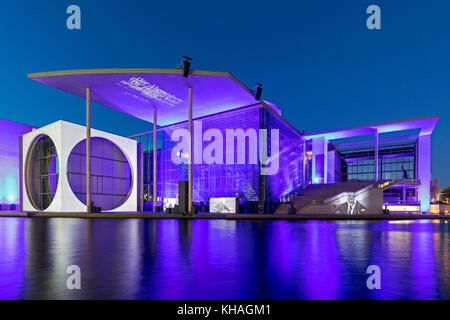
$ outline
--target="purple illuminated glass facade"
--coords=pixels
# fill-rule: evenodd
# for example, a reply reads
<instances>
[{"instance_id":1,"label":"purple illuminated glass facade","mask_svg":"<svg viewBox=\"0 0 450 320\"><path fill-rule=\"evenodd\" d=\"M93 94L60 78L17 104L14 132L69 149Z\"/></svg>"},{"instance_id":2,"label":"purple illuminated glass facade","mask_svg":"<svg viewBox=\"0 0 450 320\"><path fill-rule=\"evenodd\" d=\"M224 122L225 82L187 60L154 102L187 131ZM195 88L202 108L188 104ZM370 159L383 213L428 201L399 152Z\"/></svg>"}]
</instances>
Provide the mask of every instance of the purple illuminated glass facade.
<instances>
[{"instance_id":1,"label":"purple illuminated glass facade","mask_svg":"<svg viewBox=\"0 0 450 320\"><path fill-rule=\"evenodd\" d=\"M273 175L267 175L263 176L265 188L265 200L274 201L278 201L282 198L288 196L293 192L297 190L302 183L302 140L300 135L296 130L291 127L277 115L267 109L261 108L261 117L263 128L268 129L269 137L272 129L279 129L279 154L278 158L279 164L279 169L277 174ZM271 144L268 144L269 154L271 154Z\"/></svg>"},{"instance_id":2,"label":"purple illuminated glass facade","mask_svg":"<svg viewBox=\"0 0 450 320\"><path fill-rule=\"evenodd\" d=\"M132 180L130 166L128 160L121 150L113 143L105 138L93 137L91 140L91 170L90 174L91 188L91 200L96 207L101 207L102 210L111 210L116 208L123 204L127 199L131 190ZM86 204L86 139L76 145L71 152L68 161L68 170L67 174L70 187L77 198L84 204Z\"/></svg>"},{"instance_id":3,"label":"purple illuminated glass facade","mask_svg":"<svg viewBox=\"0 0 450 320\"><path fill-rule=\"evenodd\" d=\"M238 197L241 204L249 204L246 210L256 211L260 201L278 201L301 183L301 160L299 156L301 137L299 133L288 125L278 116L261 106L256 105L200 118L194 120L193 153L194 160L193 169L193 201L199 203L208 203L210 197ZM157 195L159 202L164 198L178 198L178 181L188 181L188 164L175 164L171 158L172 149L180 142L171 140L172 133L178 129L188 129L188 122L183 122L158 129L158 150ZM279 169L277 174L269 176L261 176L261 166L259 162L251 163L249 150L254 150L258 153L260 138L258 134L260 128L269 130L268 149L270 156L270 129L279 129L280 145ZM206 164L203 159L201 164L195 163L196 154L202 154L209 142L200 142L199 133L203 136L208 129L217 129L221 132L224 139L223 146L222 164ZM143 144L144 156L144 198L148 201L152 200L153 180L153 133L134 137L138 142ZM241 129L245 132L254 131L257 137L254 149L250 146L250 138L246 137L245 144L240 144L235 141L233 150L226 148L226 129L236 130ZM238 164L238 156L245 153L245 164ZM234 159L234 164L226 163L230 156ZM198 128L201 121L201 129Z\"/></svg>"}]
</instances>

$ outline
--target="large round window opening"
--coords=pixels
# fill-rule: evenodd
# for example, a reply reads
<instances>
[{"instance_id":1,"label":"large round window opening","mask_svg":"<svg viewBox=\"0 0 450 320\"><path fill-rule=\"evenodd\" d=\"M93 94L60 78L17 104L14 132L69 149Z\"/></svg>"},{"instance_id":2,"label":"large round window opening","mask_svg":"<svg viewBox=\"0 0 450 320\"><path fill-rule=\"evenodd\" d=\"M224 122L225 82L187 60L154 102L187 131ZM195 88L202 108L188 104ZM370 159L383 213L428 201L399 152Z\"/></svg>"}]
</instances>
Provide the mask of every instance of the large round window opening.
<instances>
[{"instance_id":1,"label":"large round window opening","mask_svg":"<svg viewBox=\"0 0 450 320\"><path fill-rule=\"evenodd\" d=\"M39 210L44 210L48 208L54 199L58 183L59 168L58 161L58 155L53 141L47 135L37 136L28 153L26 168L25 182L29 199L34 207Z\"/></svg>"},{"instance_id":2,"label":"large round window opening","mask_svg":"<svg viewBox=\"0 0 450 320\"><path fill-rule=\"evenodd\" d=\"M125 203L129 196L132 184L132 176L129 161L122 151L112 142L103 138L95 137L90 139L90 185L91 203L93 206L100 207L102 211L115 209ZM87 205L86 198L86 139L76 145L71 152L68 160L67 171L68 180L72 191L75 195L83 204Z\"/></svg>"}]
</instances>

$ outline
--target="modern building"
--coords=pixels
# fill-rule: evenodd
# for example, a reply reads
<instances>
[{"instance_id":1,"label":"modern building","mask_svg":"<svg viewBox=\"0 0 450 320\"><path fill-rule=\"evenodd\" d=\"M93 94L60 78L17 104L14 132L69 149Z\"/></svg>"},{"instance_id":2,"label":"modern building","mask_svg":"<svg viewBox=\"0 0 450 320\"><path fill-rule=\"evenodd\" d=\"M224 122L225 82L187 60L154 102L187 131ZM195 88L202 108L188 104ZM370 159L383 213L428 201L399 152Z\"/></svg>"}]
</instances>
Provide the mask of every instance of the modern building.
<instances>
[{"instance_id":1,"label":"modern building","mask_svg":"<svg viewBox=\"0 0 450 320\"><path fill-rule=\"evenodd\" d=\"M429 211L430 199L431 169L431 135L440 117L425 117L394 121L307 134L303 138L304 150L306 150L306 157L304 181L308 183L342 183L356 181L366 181L389 182L384 191L384 204L406 206L404 205L420 206L420 211Z\"/></svg>"},{"instance_id":2,"label":"modern building","mask_svg":"<svg viewBox=\"0 0 450 320\"><path fill-rule=\"evenodd\" d=\"M439 117L425 117L305 134L288 123L277 106L267 101L255 98L255 94L229 73L193 70L184 75L180 69L94 69L49 72L29 74L30 79L86 99L86 127L61 121L38 129L5 121L0 130L3 138L7 133L11 137L1 143L0 164L0 192L3 209L13 204L27 211L86 211L101 207L103 211L173 211L184 196L181 186L186 181L188 203L193 203L201 211L213 212L286 213L295 207L298 212L379 213L385 205L393 211L429 212L431 171L430 167L431 135ZM154 130L126 138L92 129L90 122L90 101L95 102L155 124Z\"/></svg>"},{"instance_id":3,"label":"modern building","mask_svg":"<svg viewBox=\"0 0 450 320\"><path fill-rule=\"evenodd\" d=\"M211 198L237 198L244 212L275 211L274 205L282 198L290 195L302 185L301 134L264 102L261 103L197 118L193 122L193 148L194 160L192 166L193 201L200 204L207 204ZM172 140L175 130L188 129L188 120L158 128L157 167L157 184L156 193L159 205L166 199L176 199L178 195L178 182L189 180L188 153L179 155L186 160L179 164L173 162L173 151L179 142ZM143 187L145 197L149 202L153 200L153 132L133 136L143 147L144 174ZM270 162L265 164L258 160L262 145L260 130L267 130L268 154L274 155L270 146L274 129L278 129L279 150ZM212 161L208 161L208 150L217 140L218 135L220 139L217 154ZM216 137L211 139L210 132L218 131ZM268 174L262 174L264 169L269 170L274 169Z\"/></svg>"}]
</instances>

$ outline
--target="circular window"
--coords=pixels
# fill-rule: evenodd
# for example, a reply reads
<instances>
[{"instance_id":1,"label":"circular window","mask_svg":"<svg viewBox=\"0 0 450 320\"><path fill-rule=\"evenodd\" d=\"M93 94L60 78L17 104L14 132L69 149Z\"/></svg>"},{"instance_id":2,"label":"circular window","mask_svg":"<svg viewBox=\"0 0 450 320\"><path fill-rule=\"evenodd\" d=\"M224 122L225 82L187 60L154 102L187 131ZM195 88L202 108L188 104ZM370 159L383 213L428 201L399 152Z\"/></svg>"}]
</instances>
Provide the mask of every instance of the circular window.
<instances>
[{"instance_id":1,"label":"circular window","mask_svg":"<svg viewBox=\"0 0 450 320\"><path fill-rule=\"evenodd\" d=\"M47 135L41 135L36 138L31 147L28 153L26 167L25 183L29 199L34 207L39 210L44 210L48 208L53 200L57 189L59 172L58 157L54 143Z\"/></svg>"},{"instance_id":2,"label":"circular window","mask_svg":"<svg viewBox=\"0 0 450 320\"><path fill-rule=\"evenodd\" d=\"M90 143L90 187L91 201L93 206L99 207L103 210L111 210L119 207L127 200L131 190L132 182L132 176L129 161L122 151L112 142L103 138L93 137ZM76 145L71 152L68 160L67 171L68 180L72 191L81 202L86 205L86 139Z\"/></svg>"}]
</instances>

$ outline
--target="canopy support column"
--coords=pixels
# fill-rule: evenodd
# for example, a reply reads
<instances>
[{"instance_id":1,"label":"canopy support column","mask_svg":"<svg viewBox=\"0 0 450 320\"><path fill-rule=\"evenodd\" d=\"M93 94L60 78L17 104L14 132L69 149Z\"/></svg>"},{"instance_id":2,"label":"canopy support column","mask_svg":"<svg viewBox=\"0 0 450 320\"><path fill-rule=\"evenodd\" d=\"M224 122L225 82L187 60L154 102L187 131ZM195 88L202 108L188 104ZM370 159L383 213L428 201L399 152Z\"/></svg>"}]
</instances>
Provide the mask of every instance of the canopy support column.
<instances>
[{"instance_id":1,"label":"canopy support column","mask_svg":"<svg viewBox=\"0 0 450 320\"><path fill-rule=\"evenodd\" d=\"M302 147L302 184L306 184L306 159L306 142L303 138Z\"/></svg>"},{"instance_id":2,"label":"canopy support column","mask_svg":"<svg viewBox=\"0 0 450 320\"><path fill-rule=\"evenodd\" d=\"M379 137L378 130L376 130L375 135L375 144L374 157L375 175L375 181L379 181L380 180L379 165Z\"/></svg>"},{"instance_id":3,"label":"canopy support column","mask_svg":"<svg viewBox=\"0 0 450 320\"><path fill-rule=\"evenodd\" d=\"M188 117L189 121L189 147L188 178L188 214L191 215L192 213L192 195L193 191L192 176L192 166L193 158L192 154L193 146L193 140L192 119L192 87L189 87L189 111L188 109L189 115Z\"/></svg>"},{"instance_id":4,"label":"canopy support column","mask_svg":"<svg viewBox=\"0 0 450 320\"><path fill-rule=\"evenodd\" d=\"M157 200L157 111L156 107L154 107L153 122L154 122L153 127L154 125L153 132L153 212L156 212Z\"/></svg>"},{"instance_id":5,"label":"canopy support column","mask_svg":"<svg viewBox=\"0 0 450 320\"><path fill-rule=\"evenodd\" d=\"M91 125L91 121L90 98L90 89L88 86L86 89L86 197L87 213L91 213L91 203L90 182L90 147Z\"/></svg>"}]
</instances>

